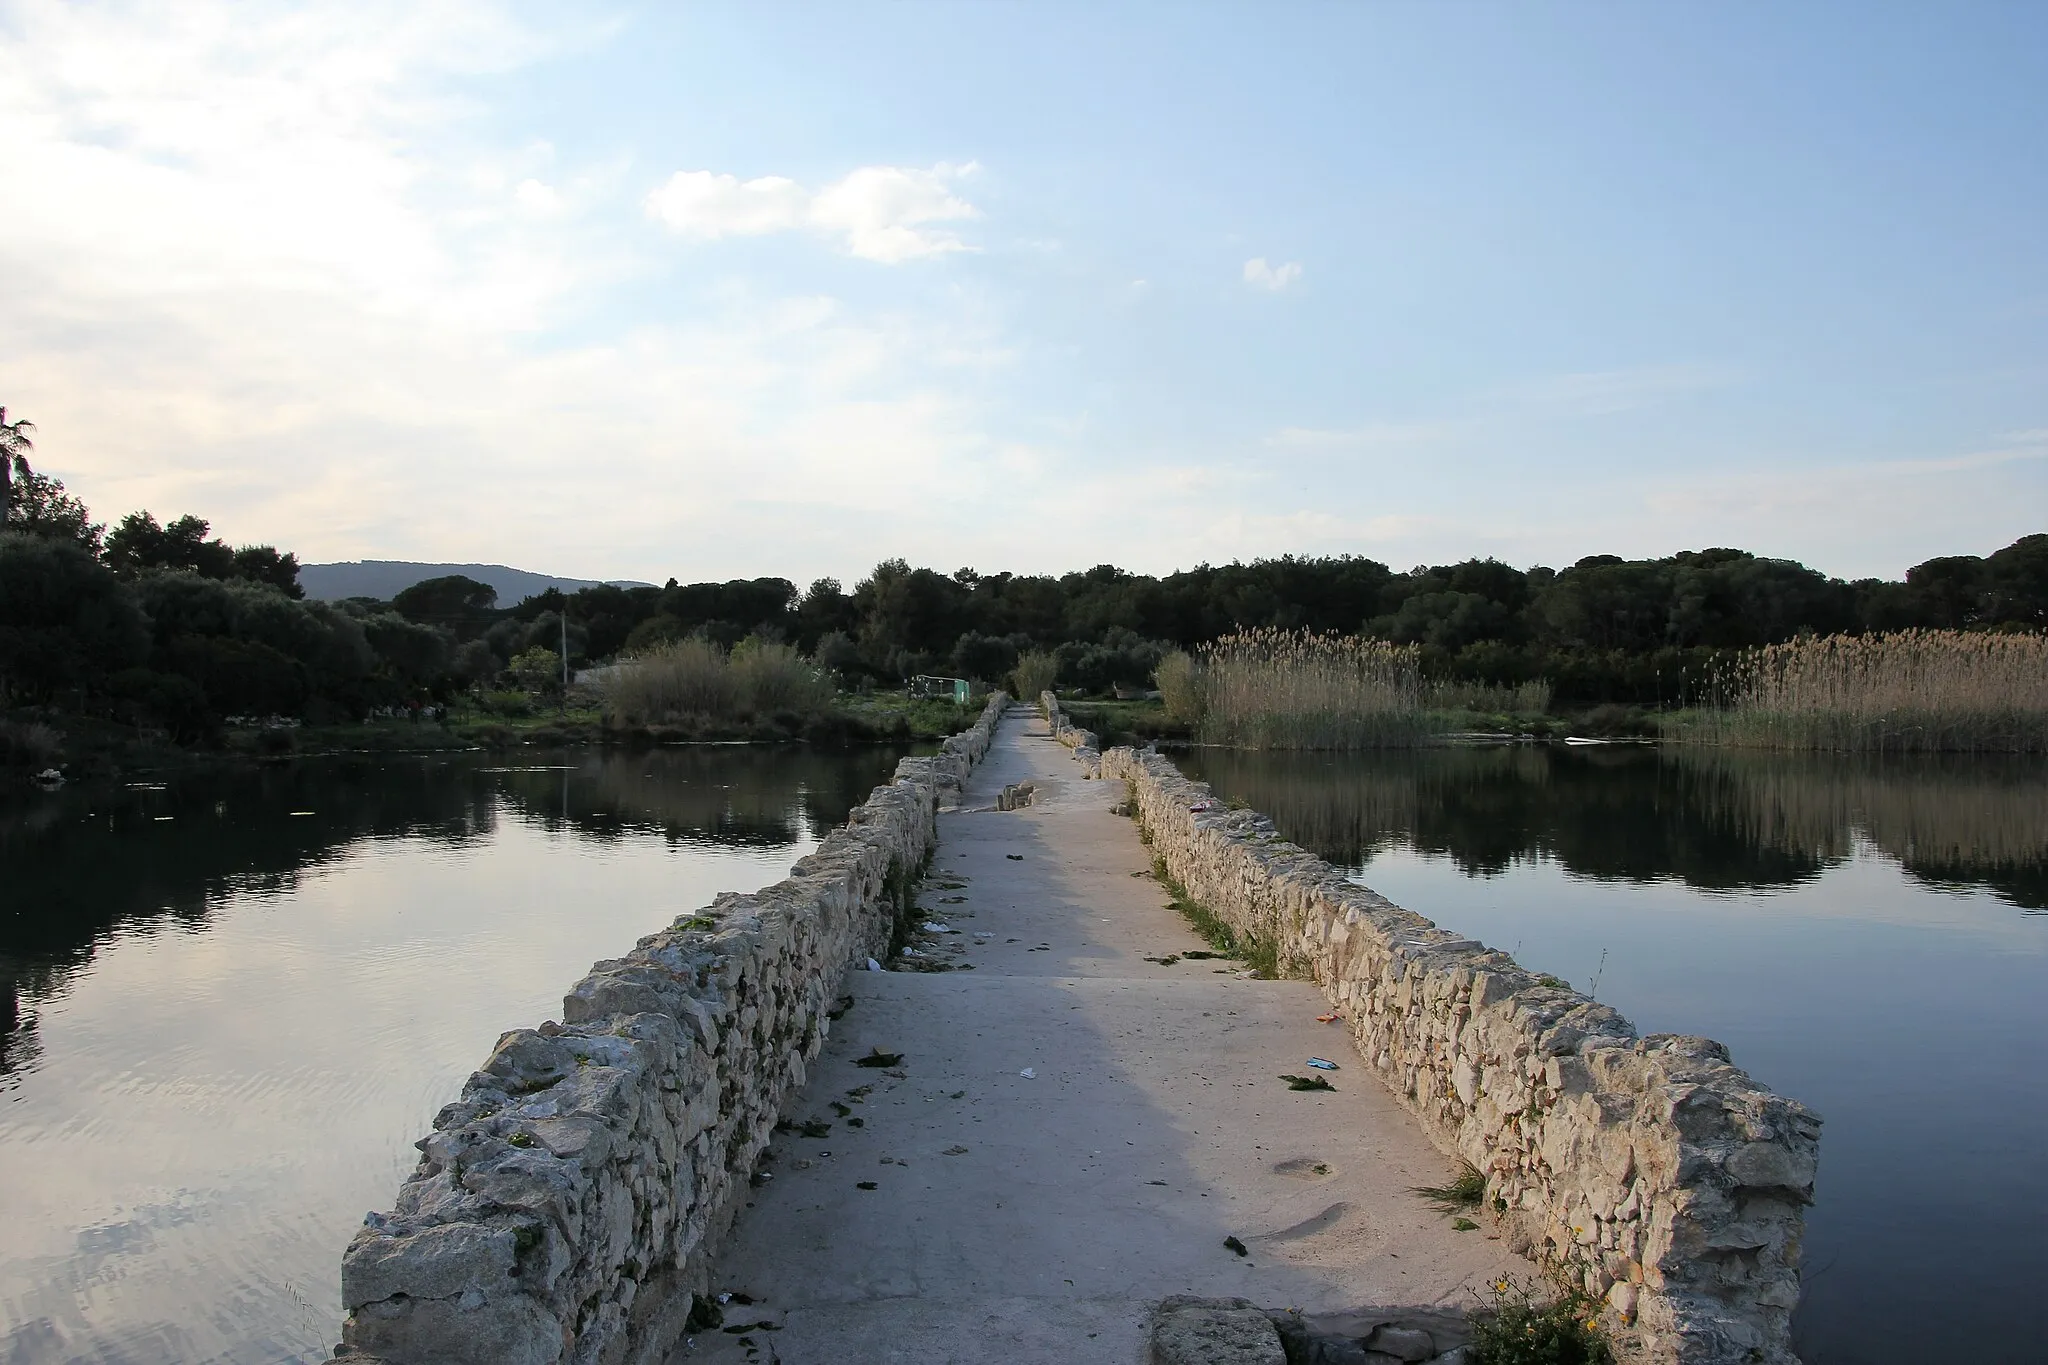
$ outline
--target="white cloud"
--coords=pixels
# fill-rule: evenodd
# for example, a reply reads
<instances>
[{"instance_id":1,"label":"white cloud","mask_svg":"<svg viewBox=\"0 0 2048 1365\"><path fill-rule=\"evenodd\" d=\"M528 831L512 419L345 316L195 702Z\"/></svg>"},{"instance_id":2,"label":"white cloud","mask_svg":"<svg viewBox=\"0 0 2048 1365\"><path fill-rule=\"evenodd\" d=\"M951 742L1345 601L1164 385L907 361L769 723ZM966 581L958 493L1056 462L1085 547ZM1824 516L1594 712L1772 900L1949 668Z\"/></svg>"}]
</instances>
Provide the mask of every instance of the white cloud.
<instances>
[{"instance_id":1,"label":"white cloud","mask_svg":"<svg viewBox=\"0 0 2048 1365\"><path fill-rule=\"evenodd\" d=\"M847 251L861 258L888 263L969 249L951 233L929 229L926 224L978 218L975 207L952 193L948 183L971 175L978 167L971 162L963 166L939 165L928 171L881 166L860 168L818 194L812 206L812 217L822 228L844 234Z\"/></svg>"},{"instance_id":2,"label":"white cloud","mask_svg":"<svg viewBox=\"0 0 2048 1365\"><path fill-rule=\"evenodd\" d=\"M562 213L566 206L562 195L558 190L537 179L529 178L519 182L514 191L514 200L522 210L534 216L549 217Z\"/></svg>"},{"instance_id":3,"label":"white cloud","mask_svg":"<svg viewBox=\"0 0 2048 1365\"><path fill-rule=\"evenodd\" d=\"M790 230L804 225L809 219L811 196L793 180L772 176L743 181L734 176L702 171L678 171L663 185L648 195L646 205L649 214L680 234L710 240L730 235L751 236Z\"/></svg>"},{"instance_id":4,"label":"white cloud","mask_svg":"<svg viewBox=\"0 0 2048 1365\"><path fill-rule=\"evenodd\" d=\"M972 162L960 166L942 163L927 170L887 166L861 167L814 194L792 179L772 175L743 181L734 176L706 171L678 171L646 198L647 214L682 235L701 239L762 235L808 228L834 238L849 256L889 264L972 249L956 235L931 225L976 219L980 212L951 188L979 168Z\"/></svg>"},{"instance_id":5,"label":"white cloud","mask_svg":"<svg viewBox=\"0 0 2048 1365\"><path fill-rule=\"evenodd\" d=\"M525 132L497 140L484 100L515 95L549 54L589 41L587 29L534 34L493 6L123 4L33 4L10 11L0 34L0 118L8 183L24 188L0 217L0 401L39 424L38 461L109 519L137 507L207 516L229 540L276 542L310 560L365 557L485 559L573 566L593 577L846 571L812 548L821 529L859 544L855 556L887 552L863 511L973 495L982 487L969 453L988 450L980 384L1008 355L972 296L951 298L946 315L858 312L831 298L759 296L709 280L671 324L606 323L607 308L659 275L660 261L639 245L641 193L621 183L626 159L570 166ZM972 167L897 172L884 166L802 198L802 224L876 260L963 249L940 229L974 212L950 190ZM703 221L733 232L777 224L787 193L707 176L685 184Z\"/></svg>"},{"instance_id":6,"label":"white cloud","mask_svg":"<svg viewBox=\"0 0 2048 1365\"><path fill-rule=\"evenodd\" d=\"M1264 257L1256 257L1246 261L1243 267L1243 279L1246 284L1275 292L1287 289L1302 276L1302 265L1298 262L1287 262L1274 267Z\"/></svg>"}]
</instances>

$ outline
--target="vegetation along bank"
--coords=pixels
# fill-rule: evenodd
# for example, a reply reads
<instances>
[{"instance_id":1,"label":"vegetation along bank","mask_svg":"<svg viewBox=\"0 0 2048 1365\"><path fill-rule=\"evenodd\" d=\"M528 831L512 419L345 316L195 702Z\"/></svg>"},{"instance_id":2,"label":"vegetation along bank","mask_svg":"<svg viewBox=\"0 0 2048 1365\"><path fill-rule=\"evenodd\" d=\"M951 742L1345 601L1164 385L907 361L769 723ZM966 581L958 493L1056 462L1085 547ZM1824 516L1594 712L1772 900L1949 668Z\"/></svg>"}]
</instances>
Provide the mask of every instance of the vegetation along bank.
<instances>
[{"instance_id":1,"label":"vegetation along bank","mask_svg":"<svg viewBox=\"0 0 2048 1365\"><path fill-rule=\"evenodd\" d=\"M1258 747L1408 743L1459 729L1538 734L1667 734L1705 741L1817 747L2048 748L2041 631L2048 626L2048 535L2029 535L1989 556L1945 556L1912 567L1901 581L1834 579L1795 562L1719 548L1635 561L1594 554L1560 570L1473 560L1400 572L1362 557L1260 560L1146 576L1105 565L1059 576L934 570L887 559L854 586L773 578L547 592L504 606L489 586L458 575L419 582L388 599L308 600L295 555L265 544L230 546L201 517L129 513L108 530L59 481L32 468L26 434L9 448L0 566L0 766L41 771L109 754L502 743L521 740L844 738L951 734L973 710L899 695L917 675L941 675L1030 695L1138 697L1120 717L1128 731Z\"/></svg>"}]
</instances>

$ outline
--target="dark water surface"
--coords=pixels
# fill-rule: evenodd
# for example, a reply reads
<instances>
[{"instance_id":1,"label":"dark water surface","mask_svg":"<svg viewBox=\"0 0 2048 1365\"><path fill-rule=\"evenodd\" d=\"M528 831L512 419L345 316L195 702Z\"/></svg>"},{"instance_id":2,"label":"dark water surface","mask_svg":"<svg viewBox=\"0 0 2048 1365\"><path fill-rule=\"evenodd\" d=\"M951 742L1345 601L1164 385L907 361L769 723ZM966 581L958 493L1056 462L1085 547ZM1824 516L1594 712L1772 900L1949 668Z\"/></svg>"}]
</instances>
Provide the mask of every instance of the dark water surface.
<instances>
[{"instance_id":1,"label":"dark water surface","mask_svg":"<svg viewBox=\"0 0 2048 1365\"><path fill-rule=\"evenodd\" d=\"M8 796L0 805L0 1365L324 1360L338 1336L339 1255L367 1210L385 1208L418 1155L411 1146L504 1030L558 1015L563 993L588 967L726 890L772 883L891 771L903 749L710 746L639 753L324 759L106 788Z\"/></svg>"},{"instance_id":2,"label":"dark water surface","mask_svg":"<svg viewBox=\"0 0 2048 1365\"><path fill-rule=\"evenodd\" d=\"M2048 766L2039 761L1928 758L1885 762L1618 747L1432 750L1358 755L1183 752L1180 765L1219 794L1272 815L1281 831L1400 904L1565 979L1625 1013L1641 1031L1704 1034L1728 1044L1738 1066L1824 1115L1817 1207L1810 1211L1797 1342L1808 1365L1966 1360L1975 1365L2037 1365L2048 1357Z\"/></svg>"}]
</instances>

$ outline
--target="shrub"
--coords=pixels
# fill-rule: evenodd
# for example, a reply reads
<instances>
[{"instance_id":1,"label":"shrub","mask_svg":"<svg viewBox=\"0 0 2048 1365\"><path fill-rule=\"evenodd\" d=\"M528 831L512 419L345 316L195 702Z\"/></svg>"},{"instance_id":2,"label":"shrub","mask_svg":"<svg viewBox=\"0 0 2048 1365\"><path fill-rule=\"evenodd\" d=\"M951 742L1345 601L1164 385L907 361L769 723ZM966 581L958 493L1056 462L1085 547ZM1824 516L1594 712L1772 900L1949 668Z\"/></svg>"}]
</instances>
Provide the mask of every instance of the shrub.
<instances>
[{"instance_id":1,"label":"shrub","mask_svg":"<svg viewBox=\"0 0 2048 1365\"><path fill-rule=\"evenodd\" d=\"M508 664L508 669L519 683L529 689L558 695L562 690L562 657L553 650L536 646L515 655Z\"/></svg>"},{"instance_id":2,"label":"shrub","mask_svg":"<svg viewBox=\"0 0 2048 1365\"><path fill-rule=\"evenodd\" d=\"M482 699L483 708L491 713L510 718L529 716L533 710L533 698L523 690L493 690L485 693Z\"/></svg>"},{"instance_id":3,"label":"shrub","mask_svg":"<svg viewBox=\"0 0 2048 1365\"><path fill-rule=\"evenodd\" d=\"M1029 651L1020 656L1012 675L1017 697L1031 704L1036 704L1041 694L1052 689L1057 680L1059 670L1056 656L1046 651Z\"/></svg>"},{"instance_id":4,"label":"shrub","mask_svg":"<svg viewBox=\"0 0 2048 1365\"><path fill-rule=\"evenodd\" d=\"M209 734L217 725L208 705L207 695L197 683L183 675L133 667L111 677L107 689L119 704L118 713L129 722L159 725L178 741L191 741Z\"/></svg>"},{"instance_id":5,"label":"shrub","mask_svg":"<svg viewBox=\"0 0 2048 1365\"><path fill-rule=\"evenodd\" d=\"M62 755L62 737L49 726L34 722L0 721L0 767L22 767L40 770L59 765Z\"/></svg>"},{"instance_id":6,"label":"shrub","mask_svg":"<svg viewBox=\"0 0 2048 1365\"><path fill-rule=\"evenodd\" d=\"M609 710L615 720L628 724L662 723L689 716L716 716L728 714L734 702L733 682L723 651L705 639L686 639L657 647L644 655L622 662L607 678L606 691Z\"/></svg>"},{"instance_id":7,"label":"shrub","mask_svg":"<svg viewBox=\"0 0 2048 1365\"><path fill-rule=\"evenodd\" d=\"M1472 1365L1608 1365L1614 1357L1598 1324L1598 1304L1579 1292L1566 1290L1547 1302L1538 1303L1526 1288L1505 1279L1493 1282L1494 1306L1476 1315L1467 1354Z\"/></svg>"},{"instance_id":8,"label":"shrub","mask_svg":"<svg viewBox=\"0 0 2048 1365\"><path fill-rule=\"evenodd\" d=\"M728 661L736 695L742 709L757 716L784 714L803 717L830 707L834 691L818 670L792 646L749 637L734 649Z\"/></svg>"},{"instance_id":9,"label":"shrub","mask_svg":"<svg viewBox=\"0 0 2048 1365\"><path fill-rule=\"evenodd\" d=\"M1492 714L1515 713L1542 713L1548 710L1551 697L1551 686L1541 679L1511 685L1451 680L1434 681L1427 684L1426 699L1430 709L1478 712Z\"/></svg>"},{"instance_id":10,"label":"shrub","mask_svg":"<svg viewBox=\"0 0 2048 1365\"><path fill-rule=\"evenodd\" d=\"M631 726L670 723L690 718L780 717L796 725L831 708L834 691L821 670L788 645L749 636L729 654L708 639L694 638L661 646L637 658L626 660L608 673L603 689L613 722Z\"/></svg>"}]
</instances>

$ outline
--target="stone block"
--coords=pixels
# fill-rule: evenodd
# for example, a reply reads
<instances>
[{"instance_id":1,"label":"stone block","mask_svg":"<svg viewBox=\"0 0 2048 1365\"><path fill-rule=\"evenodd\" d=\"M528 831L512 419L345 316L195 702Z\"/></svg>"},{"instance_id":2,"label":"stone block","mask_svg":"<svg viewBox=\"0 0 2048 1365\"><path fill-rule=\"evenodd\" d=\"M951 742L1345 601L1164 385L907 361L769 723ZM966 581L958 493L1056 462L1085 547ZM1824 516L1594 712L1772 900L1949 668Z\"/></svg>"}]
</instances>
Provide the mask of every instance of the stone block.
<instances>
[{"instance_id":1,"label":"stone block","mask_svg":"<svg viewBox=\"0 0 2048 1365\"><path fill-rule=\"evenodd\" d=\"M1245 1299L1211 1299L1177 1296L1164 1300L1154 1312L1149 1338L1150 1365L1288 1365L1277 1326L1265 1312Z\"/></svg>"}]
</instances>

